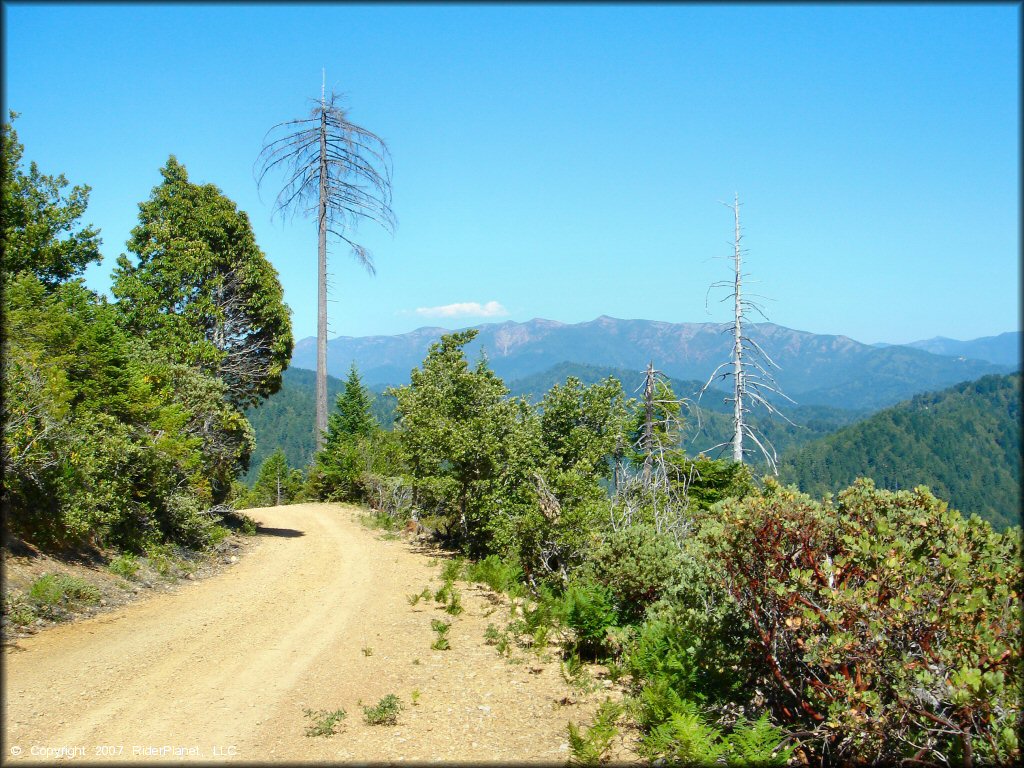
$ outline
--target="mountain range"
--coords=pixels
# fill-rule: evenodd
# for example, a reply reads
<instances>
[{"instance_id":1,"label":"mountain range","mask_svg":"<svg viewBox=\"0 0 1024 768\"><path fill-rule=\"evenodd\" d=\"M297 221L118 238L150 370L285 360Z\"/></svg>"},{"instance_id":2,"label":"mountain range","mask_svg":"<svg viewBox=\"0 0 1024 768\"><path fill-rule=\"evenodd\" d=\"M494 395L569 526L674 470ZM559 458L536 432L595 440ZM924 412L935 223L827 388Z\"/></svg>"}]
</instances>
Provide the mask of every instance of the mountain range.
<instances>
[{"instance_id":1,"label":"mountain range","mask_svg":"<svg viewBox=\"0 0 1024 768\"><path fill-rule=\"evenodd\" d=\"M1021 361L1021 332L1007 332L994 336L983 337L967 341L961 341L939 336L902 345L925 350L934 354L983 360L1008 365L1019 366ZM880 343L872 346L883 348L895 345Z\"/></svg>"},{"instance_id":2,"label":"mountain range","mask_svg":"<svg viewBox=\"0 0 1024 768\"><path fill-rule=\"evenodd\" d=\"M872 346L841 335L823 335L790 329L771 323L750 323L745 328L750 338L762 347L779 368L773 372L782 390L800 404L829 406L849 410L878 410L924 391L935 390L988 374L1010 373L1020 362L1005 362L1015 336L1019 347L1020 334L1016 332L992 338L1000 341L954 342L956 355L941 354L911 345ZM673 323L602 316L592 321L572 325L544 319L478 325L478 336L466 349L471 359L484 352L492 369L508 382L540 374L564 362L641 371L651 362L668 376L681 380L706 381L720 364L729 359L732 342L727 325L716 323ZM343 377L354 360L367 385L394 385L407 383L411 369L421 364L430 346L451 330L428 326L405 334L391 336L339 337L328 341L328 374ZM293 367L315 369L315 339L309 338L297 342L292 359ZM965 356L962 351L999 357L1003 362ZM949 349L933 340L924 343L935 349Z\"/></svg>"}]
</instances>

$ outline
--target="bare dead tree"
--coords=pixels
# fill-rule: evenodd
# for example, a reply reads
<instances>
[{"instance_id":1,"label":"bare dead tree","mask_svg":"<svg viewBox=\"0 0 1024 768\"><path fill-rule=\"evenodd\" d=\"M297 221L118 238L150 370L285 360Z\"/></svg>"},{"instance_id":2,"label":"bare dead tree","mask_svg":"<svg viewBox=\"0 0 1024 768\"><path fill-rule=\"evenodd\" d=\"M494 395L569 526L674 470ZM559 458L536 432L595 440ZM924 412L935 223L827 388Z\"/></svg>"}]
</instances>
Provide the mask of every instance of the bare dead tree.
<instances>
[{"instance_id":1,"label":"bare dead tree","mask_svg":"<svg viewBox=\"0 0 1024 768\"><path fill-rule=\"evenodd\" d=\"M684 408L691 409L689 400L675 396L663 372L655 369L652 360L647 367L643 381L636 391L642 390L642 417L633 447L636 459L633 470L622 470L611 504L611 522L613 529L619 530L649 517L658 533L669 534L679 546L690 529L688 490L697 473L695 463L684 461L681 447L683 423L681 413Z\"/></svg>"},{"instance_id":2,"label":"bare dead tree","mask_svg":"<svg viewBox=\"0 0 1024 768\"><path fill-rule=\"evenodd\" d=\"M396 220L391 207L391 154L382 138L348 120L347 111L340 106L340 97L332 91L329 99L322 88L321 98L314 106L308 118L280 123L269 130L257 162L257 180L260 187L269 173L284 172L285 181L275 203L276 212L309 215L315 211L318 224L318 313L316 399L316 448L322 449L327 425L327 239L329 234L349 246L353 257L373 276L375 269L371 255L366 248L351 239L350 234L360 220L371 219L389 232L394 232Z\"/></svg>"},{"instance_id":3,"label":"bare dead tree","mask_svg":"<svg viewBox=\"0 0 1024 768\"><path fill-rule=\"evenodd\" d=\"M779 367L757 342L744 333L744 326L751 312L757 312L763 319L767 318L761 306L743 294L743 279L748 276L742 271L742 256L746 250L741 248L740 205L737 193L732 204L723 203L734 212L734 231L732 263L733 275L731 280L715 282L710 288L731 288L732 292L721 301L733 300L733 323L725 329L734 337L731 359L716 368L700 391L701 397L715 379L733 378L733 397L724 399L733 404L733 436L731 441L714 446L711 451L731 444L733 461L741 464L749 450L744 448L744 438L748 438L753 442L773 473L777 475L777 455L774 447L761 431L752 425L748 417L754 405L762 407L772 416L777 415L792 424L769 400L769 393L794 403L779 388L770 369Z\"/></svg>"}]
</instances>

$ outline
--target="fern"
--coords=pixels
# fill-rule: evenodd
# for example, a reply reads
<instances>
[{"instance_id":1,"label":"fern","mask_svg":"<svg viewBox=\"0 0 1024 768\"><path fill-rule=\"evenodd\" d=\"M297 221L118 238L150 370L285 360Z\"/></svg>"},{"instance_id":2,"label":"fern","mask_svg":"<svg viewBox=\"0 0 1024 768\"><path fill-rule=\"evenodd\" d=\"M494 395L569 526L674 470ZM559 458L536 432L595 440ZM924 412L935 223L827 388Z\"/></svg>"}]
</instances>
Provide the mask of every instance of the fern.
<instances>
[{"instance_id":1,"label":"fern","mask_svg":"<svg viewBox=\"0 0 1024 768\"><path fill-rule=\"evenodd\" d=\"M684 698L672 685L668 679L660 677L654 679L642 688L639 695L634 701L634 714L639 724L645 730L659 726L667 722L675 712L688 711L687 707L694 702Z\"/></svg>"},{"instance_id":2,"label":"fern","mask_svg":"<svg viewBox=\"0 0 1024 768\"><path fill-rule=\"evenodd\" d=\"M793 746L780 747L785 735L784 731L771 723L766 712L753 722L742 719L736 723L734 730L727 738L730 765L775 766L782 766L786 765L793 751Z\"/></svg>"},{"instance_id":3,"label":"fern","mask_svg":"<svg viewBox=\"0 0 1024 768\"><path fill-rule=\"evenodd\" d=\"M572 756L569 762L570 766L592 766L597 765L605 760L612 741L619 731L615 724L623 711L623 705L607 700L598 707L593 722L584 736L579 727L569 721L568 726L568 740Z\"/></svg>"},{"instance_id":4,"label":"fern","mask_svg":"<svg viewBox=\"0 0 1024 768\"><path fill-rule=\"evenodd\" d=\"M728 755L728 744L723 740L721 731L713 726L707 724L699 711L697 704L688 700L683 700L678 710L672 713L669 719L651 730L641 741L640 746L642 752L651 759L663 758L673 764L688 766L700 766L712 764Z\"/></svg>"}]
</instances>

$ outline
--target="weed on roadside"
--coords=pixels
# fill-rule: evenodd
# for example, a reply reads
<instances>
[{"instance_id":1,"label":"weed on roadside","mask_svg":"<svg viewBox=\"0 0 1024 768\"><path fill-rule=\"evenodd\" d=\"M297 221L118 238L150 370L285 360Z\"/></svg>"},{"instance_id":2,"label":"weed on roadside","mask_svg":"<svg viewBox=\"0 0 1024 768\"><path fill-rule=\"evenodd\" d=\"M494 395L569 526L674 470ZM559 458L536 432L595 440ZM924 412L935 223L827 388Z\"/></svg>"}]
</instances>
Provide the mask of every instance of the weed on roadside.
<instances>
[{"instance_id":1,"label":"weed on roadside","mask_svg":"<svg viewBox=\"0 0 1024 768\"><path fill-rule=\"evenodd\" d=\"M364 657L369 657L373 655L373 647L364 647L361 649Z\"/></svg>"},{"instance_id":2,"label":"weed on roadside","mask_svg":"<svg viewBox=\"0 0 1024 768\"><path fill-rule=\"evenodd\" d=\"M429 588L424 588L420 593L416 594L406 595L407 602L412 606L416 605L422 600L429 600L433 594Z\"/></svg>"},{"instance_id":3,"label":"weed on roadside","mask_svg":"<svg viewBox=\"0 0 1024 768\"><path fill-rule=\"evenodd\" d=\"M313 720L313 724L307 727L304 734L308 737L322 736L329 737L335 734L337 725L346 717L346 713L344 709L340 709L330 712L323 710L314 711L308 708L304 710L305 716Z\"/></svg>"},{"instance_id":4,"label":"weed on roadside","mask_svg":"<svg viewBox=\"0 0 1024 768\"><path fill-rule=\"evenodd\" d=\"M560 663L560 673L563 680L572 688L584 693L590 693L597 689L598 685L593 679L589 671L578 655L572 654Z\"/></svg>"},{"instance_id":5,"label":"weed on roadside","mask_svg":"<svg viewBox=\"0 0 1024 768\"><path fill-rule=\"evenodd\" d=\"M437 637L430 647L435 650L450 650L450 644L447 636L450 629L450 623L436 619L431 620L431 626Z\"/></svg>"},{"instance_id":6,"label":"weed on roadside","mask_svg":"<svg viewBox=\"0 0 1024 768\"><path fill-rule=\"evenodd\" d=\"M464 569L465 561L461 556L445 562L441 574L441 578L447 584L451 584L460 578Z\"/></svg>"},{"instance_id":7,"label":"weed on roadside","mask_svg":"<svg viewBox=\"0 0 1024 768\"><path fill-rule=\"evenodd\" d=\"M12 624L25 626L41 618L55 620L66 617L67 613L83 606L98 603L101 598L101 591L83 579L65 574L56 574L43 574L29 586L27 593L5 597L4 612Z\"/></svg>"},{"instance_id":8,"label":"weed on roadside","mask_svg":"<svg viewBox=\"0 0 1024 768\"><path fill-rule=\"evenodd\" d=\"M381 699L375 706L363 706L364 720L368 725L384 725L393 726L397 724L398 715L404 708L404 706L399 698L394 694L388 694Z\"/></svg>"},{"instance_id":9,"label":"weed on roadside","mask_svg":"<svg viewBox=\"0 0 1024 768\"><path fill-rule=\"evenodd\" d=\"M17 594L5 594L3 601L3 614L12 625L19 626L26 626L32 623L39 617L35 607L24 594L19 593Z\"/></svg>"},{"instance_id":10,"label":"weed on roadside","mask_svg":"<svg viewBox=\"0 0 1024 768\"><path fill-rule=\"evenodd\" d=\"M456 616L460 614L464 611L461 601L461 594L456 588L452 587L449 592L447 601L444 607L445 611L452 616Z\"/></svg>"}]
</instances>

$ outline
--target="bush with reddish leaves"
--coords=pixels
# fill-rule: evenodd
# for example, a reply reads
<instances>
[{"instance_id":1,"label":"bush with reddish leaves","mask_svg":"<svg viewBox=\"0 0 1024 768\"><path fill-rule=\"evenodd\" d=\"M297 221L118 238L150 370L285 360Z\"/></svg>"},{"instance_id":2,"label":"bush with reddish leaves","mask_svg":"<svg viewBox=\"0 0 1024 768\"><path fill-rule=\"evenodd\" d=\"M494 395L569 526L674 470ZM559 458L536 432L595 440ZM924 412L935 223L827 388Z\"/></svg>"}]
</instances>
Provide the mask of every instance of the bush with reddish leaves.
<instances>
[{"instance_id":1,"label":"bush with reddish leaves","mask_svg":"<svg viewBox=\"0 0 1024 768\"><path fill-rule=\"evenodd\" d=\"M871 481L861 480L832 499L819 503L807 496L769 481L763 493L721 505L719 518L700 532L711 563L716 563L726 589L750 624L755 669L777 722L803 732L808 748L829 760L941 765L1002 764L1021 760L1017 735L1022 700L1021 611L1022 577L1020 528L999 535L977 517L966 519L922 488L895 492L877 490Z\"/></svg>"}]
</instances>

